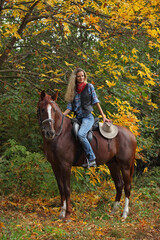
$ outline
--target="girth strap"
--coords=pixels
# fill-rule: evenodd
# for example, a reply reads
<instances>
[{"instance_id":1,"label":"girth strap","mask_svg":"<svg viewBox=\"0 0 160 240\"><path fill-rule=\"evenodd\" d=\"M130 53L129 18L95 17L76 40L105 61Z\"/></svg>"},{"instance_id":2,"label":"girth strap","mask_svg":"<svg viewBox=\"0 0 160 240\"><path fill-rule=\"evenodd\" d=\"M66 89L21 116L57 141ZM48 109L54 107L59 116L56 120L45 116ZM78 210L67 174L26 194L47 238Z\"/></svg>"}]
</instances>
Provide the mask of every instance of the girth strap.
<instances>
[{"instance_id":1,"label":"girth strap","mask_svg":"<svg viewBox=\"0 0 160 240\"><path fill-rule=\"evenodd\" d=\"M112 139L107 139L108 143L108 152L110 152L110 146Z\"/></svg>"}]
</instances>

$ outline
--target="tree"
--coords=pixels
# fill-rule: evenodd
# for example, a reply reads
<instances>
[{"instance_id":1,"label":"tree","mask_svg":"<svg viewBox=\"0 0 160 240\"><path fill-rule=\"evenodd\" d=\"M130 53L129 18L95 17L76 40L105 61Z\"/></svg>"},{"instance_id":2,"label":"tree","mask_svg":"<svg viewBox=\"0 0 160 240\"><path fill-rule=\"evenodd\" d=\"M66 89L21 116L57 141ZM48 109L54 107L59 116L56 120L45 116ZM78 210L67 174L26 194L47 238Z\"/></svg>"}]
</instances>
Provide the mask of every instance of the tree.
<instances>
[{"instance_id":1,"label":"tree","mask_svg":"<svg viewBox=\"0 0 160 240\"><path fill-rule=\"evenodd\" d=\"M63 109L64 104L63 97L69 75L72 69L79 66L85 69L88 73L90 81L95 85L98 95L107 114L114 119L114 122L129 127L137 136L139 143L139 147L144 150L145 156L150 156L158 155L157 146L159 143L158 133L159 121L158 103L155 99L159 94L159 72L158 67L160 62L159 57L160 48L159 39L159 35L160 5L158 0L148 0L121 1L117 0L107 1L102 0L98 1L63 0L39 0L35 1L17 0L12 1L6 0L2 0L0 10L1 35L0 76L3 86L1 89L3 95L1 101L3 105L2 111L8 110L2 119L3 121L2 129L4 133L4 143L9 136L17 139L18 127L15 132L15 122L21 125L22 131L18 140L21 142L25 131L25 136L30 136L31 129L35 126L35 121L36 103L33 110L33 102L36 102L38 98L37 92L44 88L51 93L53 91L59 89L60 103ZM35 131L27 145L30 146L37 133ZM25 130L22 126L25 121ZM10 126L8 131L5 126ZM30 118L31 127L28 123ZM6 123L5 118L9 119ZM14 119L18 116L18 120Z\"/></svg>"}]
</instances>

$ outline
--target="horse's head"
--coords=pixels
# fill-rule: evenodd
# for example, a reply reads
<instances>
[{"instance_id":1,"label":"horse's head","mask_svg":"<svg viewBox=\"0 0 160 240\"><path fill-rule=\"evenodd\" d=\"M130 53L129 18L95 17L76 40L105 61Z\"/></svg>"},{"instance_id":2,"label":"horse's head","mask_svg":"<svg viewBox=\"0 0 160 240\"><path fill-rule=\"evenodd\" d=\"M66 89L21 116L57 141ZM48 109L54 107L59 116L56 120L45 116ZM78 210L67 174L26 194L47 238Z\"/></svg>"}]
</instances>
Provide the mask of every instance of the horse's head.
<instances>
[{"instance_id":1,"label":"horse's head","mask_svg":"<svg viewBox=\"0 0 160 240\"><path fill-rule=\"evenodd\" d=\"M42 91L40 94L40 99L38 103L38 116L41 128L41 129L44 133L45 138L48 140L52 140L55 136L56 134L54 126L55 124L55 117L57 109L57 106L55 102L57 99L58 93L56 93L54 97L52 97L49 95L44 92L46 91Z\"/></svg>"}]
</instances>

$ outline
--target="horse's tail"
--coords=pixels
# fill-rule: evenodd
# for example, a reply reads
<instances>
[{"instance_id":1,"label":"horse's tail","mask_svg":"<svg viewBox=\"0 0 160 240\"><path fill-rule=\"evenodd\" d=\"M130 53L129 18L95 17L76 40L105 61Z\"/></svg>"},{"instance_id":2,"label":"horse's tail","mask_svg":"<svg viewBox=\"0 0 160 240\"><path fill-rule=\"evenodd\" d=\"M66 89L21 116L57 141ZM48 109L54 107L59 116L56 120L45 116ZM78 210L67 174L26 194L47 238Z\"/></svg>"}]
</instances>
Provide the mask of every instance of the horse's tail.
<instances>
[{"instance_id":1,"label":"horse's tail","mask_svg":"<svg viewBox=\"0 0 160 240\"><path fill-rule=\"evenodd\" d=\"M135 159L135 156L137 144L135 136L132 134L133 136L133 142L134 148L133 155L130 168L130 174L131 180L134 172Z\"/></svg>"},{"instance_id":2,"label":"horse's tail","mask_svg":"<svg viewBox=\"0 0 160 240\"><path fill-rule=\"evenodd\" d=\"M135 156L135 154L132 159L130 170L130 174L131 180L134 172Z\"/></svg>"}]
</instances>

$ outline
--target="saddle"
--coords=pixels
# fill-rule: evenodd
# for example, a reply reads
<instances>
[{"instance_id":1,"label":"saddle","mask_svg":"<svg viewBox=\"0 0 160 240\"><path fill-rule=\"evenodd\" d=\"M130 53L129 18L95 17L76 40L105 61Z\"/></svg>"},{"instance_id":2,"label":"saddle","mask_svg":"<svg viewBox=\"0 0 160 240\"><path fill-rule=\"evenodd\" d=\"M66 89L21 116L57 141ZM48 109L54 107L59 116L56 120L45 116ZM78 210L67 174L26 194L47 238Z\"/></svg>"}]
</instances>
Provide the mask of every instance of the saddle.
<instances>
[{"instance_id":1,"label":"saddle","mask_svg":"<svg viewBox=\"0 0 160 240\"><path fill-rule=\"evenodd\" d=\"M95 131L99 129L99 118L95 118L94 121L94 123L91 129L87 134L87 138L89 142L91 142L93 138L93 131ZM75 117L73 120L72 118L72 123L73 127L72 128L72 132L74 136L76 139L77 140L78 140L77 137L78 132L81 124Z\"/></svg>"}]
</instances>

